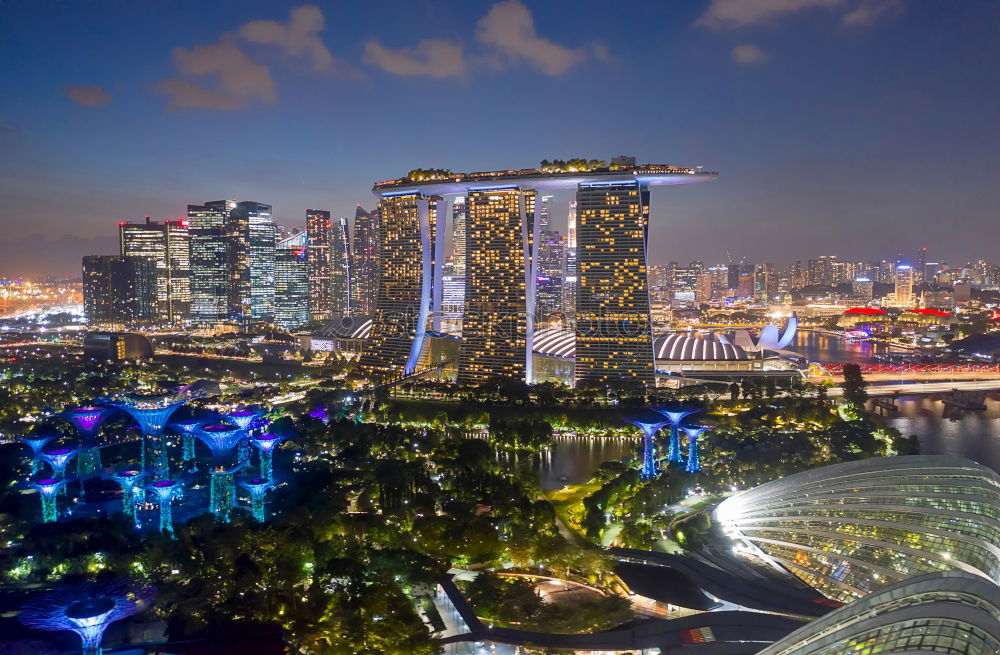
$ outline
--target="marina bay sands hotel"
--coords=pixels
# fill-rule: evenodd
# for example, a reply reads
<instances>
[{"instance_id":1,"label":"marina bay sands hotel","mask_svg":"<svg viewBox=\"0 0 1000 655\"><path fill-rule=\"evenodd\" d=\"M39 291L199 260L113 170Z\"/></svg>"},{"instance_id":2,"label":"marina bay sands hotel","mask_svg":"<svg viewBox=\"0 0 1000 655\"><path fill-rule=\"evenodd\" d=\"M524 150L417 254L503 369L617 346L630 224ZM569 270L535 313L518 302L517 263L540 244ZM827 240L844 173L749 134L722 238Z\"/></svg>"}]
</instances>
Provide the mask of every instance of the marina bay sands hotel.
<instances>
[{"instance_id":1,"label":"marina bay sands hotel","mask_svg":"<svg viewBox=\"0 0 1000 655\"><path fill-rule=\"evenodd\" d=\"M460 174L443 171L414 171L404 178L375 183L379 226L379 272L371 329L359 361L360 370L375 378L395 378L416 372L429 333L433 334L442 313L442 266L445 255L445 220L456 198L464 197L466 241L465 304L457 366L459 383L477 384L498 375L533 382L532 362L539 235L536 202L539 192L568 190L576 192L577 283L575 305L575 382L629 380L653 385L655 372L647 271L649 192L650 186L692 183L714 179L716 174L676 166L644 164L618 160L606 167L584 170L563 167L559 170L513 170Z\"/></svg>"}]
</instances>

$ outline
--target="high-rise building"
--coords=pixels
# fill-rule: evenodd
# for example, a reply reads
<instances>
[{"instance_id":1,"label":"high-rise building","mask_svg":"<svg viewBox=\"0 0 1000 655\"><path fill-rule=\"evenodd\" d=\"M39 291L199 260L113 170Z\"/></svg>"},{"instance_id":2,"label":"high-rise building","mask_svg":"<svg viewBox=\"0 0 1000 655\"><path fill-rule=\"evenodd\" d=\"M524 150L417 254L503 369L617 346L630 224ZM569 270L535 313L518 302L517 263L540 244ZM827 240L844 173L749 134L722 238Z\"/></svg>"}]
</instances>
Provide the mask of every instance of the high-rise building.
<instances>
[{"instance_id":1,"label":"high-rise building","mask_svg":"<svg viewBox=\"0 0 1000 655\"><path fill-rule=\"evenodd\" d=\"M350 243L348 219L340 218L333 221L330 243L331 263L332 310L334 316L342 317L351 315L352 256Z\"/></svg>"},{"instance_id":2,"label":"high-rise building","mask_svg":"<svg viewBox=\"0 0 1000 655\"><path fill-rule=\"evenodd\" d=\"M755 265L754 273L753 294L754 301L758 303L767 303L769 299L777 293L777 279L774 270L773 265L769 263Z\"/></svg>"},{"instance_id":3,"label":"high-rise building","mask_svg":"<svg viewBox=\"0 0 1000 655\"><path fill-rule=\"evenodd\" d=\"M578 276L577 243L577 200L572 200L569 205L567 216L567 231L565 255L565 272L563 278L564 301L563 305L566 316L571 320L575 317Z\"/></svg>"},{"instance_id":4,"label":"high-rise building","mask_svg":"<svg viewBox=\"0 0 1000 655\"><path fill-rule=\"evenodd\" d=\"M537 319L544 320L557 313L565 314L564 307L564 298L563 279L565 264L565 241L557 230L541 229L539 233L539 238L537 248L538 260L536 280L536 307L535 314Z\"/></svg>"},{"instance_id":5,"label":"high-rise building","mask_svg":"<svg viewBox=\"0 0 1000 655\"><path fill-rule=\"evenodd\" d=\"M639 181L580 183L577 194L577 229L579 265L576 311L576 348L575 381L633 380L646 384L653 384L654 372L646 264L649 194Z\"/></svg>"},{"instance_id":6,"label":"high-rise building","mask_svg":"<svg viewBox=\"0 0 1000 655\"><path fill-rule=\"evenodd\" d=\"M454 263L453 274L457 276L464 276L466 272L467 250L467 227L465 197L461 196L454 198L452 206L452 220L453 224L452 237L452 255Z\"/></svg>"},{"instance_id":7,"label":"high-rise building","mask_svg":"<svg viewBox=\"0 0 1000 655\"><path fill-rule=\"evenodd\" d=\"M467 235L466 298L459 363L458 382L473 384L498 376L531 381L530 366L529 334L534 322L528 318L533 281L528 285L531 267L526 265L530 260L535 228L535 192L511 187L471 191L466 198Z\"/></svg>"},{"instance_id":8,"label":"high-rise building","mask_svg":"<svg viewBox=\"0 0 1000 655\"><path fill-rule=\"evenodd\" d=\"M429 318L431 289L433 282L433 255L436 241L438 197L427 197L417 192L383 196L378 204L378 244L368 236L358 264L375 261L371 254L377 251L378 260L372 329L359 362L360 368L374 376L392 376L414 372L422 348ZM371 220L371 215L359 209L359 215Z\"/></svg>"},{"instance_id":9,"label":"high-rise building","mask_svg":"<svg viewBox=\"0 0 1000 655\"><path fill-rule=\"evenodd\" d=\"M84 309L87 322L91 327L101 327L114 329L139 327L156 323L158 316L157 285L157 264L154 258L133 256L85 256L82 263Z\"/></svg>"},{"instance_id":10,"label":"high-rise building","mask_svg":"<svg viewBox=\"0 0 1000 655\"><path fill-rule=\"evenodd\" d=\"M121 255L147 257L155 260L157 271L157 321L164 323L177 323L186 319L190 311L190 239L186 220L155 222L147 218L141 223L119 222L119 242Z\"/></svg>"},{"instance_id":11,"label":"high-rise building","mask_svg":"<svg viewBox=\"0 0 1000 655\"><path fill-rule=\"evenodd\" d=\"M274 224L271 215L271 206L253 201L241 201L231 210L225 225L227 248L227 291L229 319L245 327L255 323L272 321L274 314L274 269L276 240Z\"/></svg>"},{"instance_id":12,"label":"high-rise building","mask_svg":"<svg viewBox=\"0 0 1000 655\"><path fill-rule=\"evenodd\" d=\"M918 249L914 280L918 284L928 280L927 271L927 253L928 249L923 247Z\"/></svg>"},{"instance_id":13,"label":"high-rise building","mask_svg":"<svg viewBox=\"0 0 1000 655\"><path fill-rule=\"evenodd\" d=\"M374 313L375 301L378 286L380 230L380 215L378 209L370 213L358 206L355 214L352 264L354 268L351 289L353 298L352 311L359 315L370 315Z\"/></svg>"},{"instance_id":14,"label":"high-rise building","mask_svg":"<svg viewBox=\"0 0 1000 655\"><path fill-rule=\"evenodd\" d=\"M896 267L895 283L893 301L893 306L903 308L911 308L915 306L915 301L913 292L914 280L914 275L913 268L909 265L899 263Z\"/></svg>"},{"instance_id":15,"label":"high-rise building","mask_svg":"<svg viewBox=\"0 0 1000 655\"><path fill-rule=\"evenodd\" d=\"M852 295L860 301L867 303L872 301L874 288L873 282L869 278L863 277L856 277L852 283Z\"/></svg>"},{"instance_id":16,"label":"high-rise building","mask_svg":"<svg viewBox=\"0 0 1000 655\"><path fill-rule=\"evenodd\" d=\"M228 296L227 247L225 225L231 211L235 206L235 201L220 200L207 202L202 205L188 205L188 227L190 238L190 270L191 318L194 323L204 326L216 325L228 319Z\"/></svg>"},{"instance_id":17,"label":"high-rise building","mask_svg":"<svg viewBox=\"0 0 1000 655\"><path fill-rule=\"evenodd\" d=\"M275 277L274 322L278 325L290 330L298 329L310 320L309 302L308 249L301 247L275 249Z\"/></svg>"},{"instance_id":18,"label":"high-rise building","mask_svg":"<svg viewBox=\"0 0 1000 655\"><path fill-rule=\"evenodd\" d=\"M331 242L332 224L329 211L310 209L306 209L307 256L309 293L308 309L311 320L324 321L331 318L333 302L331 262Z\"/></svg>"}]
</instances>

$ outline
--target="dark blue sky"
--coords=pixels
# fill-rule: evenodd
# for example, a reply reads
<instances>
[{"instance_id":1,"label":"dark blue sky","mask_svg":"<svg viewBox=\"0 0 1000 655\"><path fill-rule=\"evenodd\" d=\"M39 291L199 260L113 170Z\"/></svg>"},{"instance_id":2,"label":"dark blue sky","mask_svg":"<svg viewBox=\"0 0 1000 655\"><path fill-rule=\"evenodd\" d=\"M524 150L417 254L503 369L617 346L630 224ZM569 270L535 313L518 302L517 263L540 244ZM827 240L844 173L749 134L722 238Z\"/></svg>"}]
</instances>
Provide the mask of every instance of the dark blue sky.
<instances>
[{"instance_id":1,"label":"dark blue sky","mask_svg":"<svg viewBox=\"0 0 1000 655\"><path fill-rule=\"evenodd\" d=\"M279 223L301 224L306 206L352 216L354 204L372 205L371 183L421 166L469 170L532 166L544 158L635 156L641 161L697 165L721 172L713 183L653 191L652 261L736 258L779 262L827 254L869 259L931 247L931 259L996 261L1000 158L1000 3L992 1L874 0L770 0L441 2L320 2L310 5L257 2L57 2L14 0L0 6L0 220L0 275L78 272L80 254L114 251L117 220L181 217L187 203L227 197L272 203Z\"/></svg>"}]
</instances>

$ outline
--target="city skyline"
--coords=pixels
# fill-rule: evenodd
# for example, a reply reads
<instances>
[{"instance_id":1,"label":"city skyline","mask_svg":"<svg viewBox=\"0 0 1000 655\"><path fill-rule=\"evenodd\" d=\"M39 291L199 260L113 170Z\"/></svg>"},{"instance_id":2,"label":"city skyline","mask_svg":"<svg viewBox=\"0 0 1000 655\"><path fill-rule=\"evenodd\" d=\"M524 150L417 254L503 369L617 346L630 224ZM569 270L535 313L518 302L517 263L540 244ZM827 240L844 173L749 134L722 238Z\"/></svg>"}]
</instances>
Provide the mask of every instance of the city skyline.
<instances>
[{"instance_id":1,"label":"city skyline","mask_svg":"<svg viewBox=\"0 0 1000 655\"><path fill-rule=\"evenodd\" d=\"M279 225L301 215L305 207L323 207L336 218L373 205L370 182L426 165L466 170L535 166L540 159L622 154L721 171L714 188L688 188L652 201L650 258L656 264L689 257L724 262L727 248L753 261L786 262L780 254L794 247L803 259L831 253L866 260L930 245L949 262L987 257L989 244L975 236L994 220L998 90L988 77L999 52L990 35L999 9L991 3L971 2L945 7L932 3L853 0L738 3L716 0L681 4L669 13L639 2L635 8L648 18L624 33L606 29L617 10L598 4L487 2L432 8L395 3L370 8L318 5L291 19L288 8L245 2L239 12L179 4L147 13L90 8L87 19L101 22L108 36L98 48L72 29L81 7L46 16L24 4L8 6L0 56L25 62L8 74L17 92L0 101L0 156L4 271L5 276L72 273L79 255L116 252L113 235L98 237L106 220L181 219L185 205L201 198L250 198L271 204ZM643 87L643 98L630 109L629 121L603 109L619 91ZM485 121L518 134L518 139L488 138L473 153L463 144ZM199 64L225 52L246 66L227 69ZM516 83L533 102L510 104L500 93ZM45 267L26 253L33 247L54 253ZM564 220L564 203L557 198L554 221ZM585 101L566 102L583 88ZM373 22L370 10L391 18Z\"/></svg>"}]
</instances>

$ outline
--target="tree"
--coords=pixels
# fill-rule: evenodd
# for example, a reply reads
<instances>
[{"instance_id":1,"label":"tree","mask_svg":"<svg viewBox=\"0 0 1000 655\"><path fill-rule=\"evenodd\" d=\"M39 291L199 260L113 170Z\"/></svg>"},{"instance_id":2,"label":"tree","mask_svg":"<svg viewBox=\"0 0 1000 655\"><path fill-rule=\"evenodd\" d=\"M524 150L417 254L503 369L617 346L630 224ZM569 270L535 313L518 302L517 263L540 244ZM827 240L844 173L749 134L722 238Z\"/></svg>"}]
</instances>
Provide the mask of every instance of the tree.
<instances>
[{"instance_id":1,"label":"tree","mask_svg":"<svg viewBox=\"0 0 1000 655\"><path fill-rule=\"evenodd\" d=\"M858 364L846 364L843 368L843 375L844 379L843 388L843 396L846 402L850 403L859 408L863 407L868 398L865 388L866 384Z\"/></svg>"}]
</instances>

